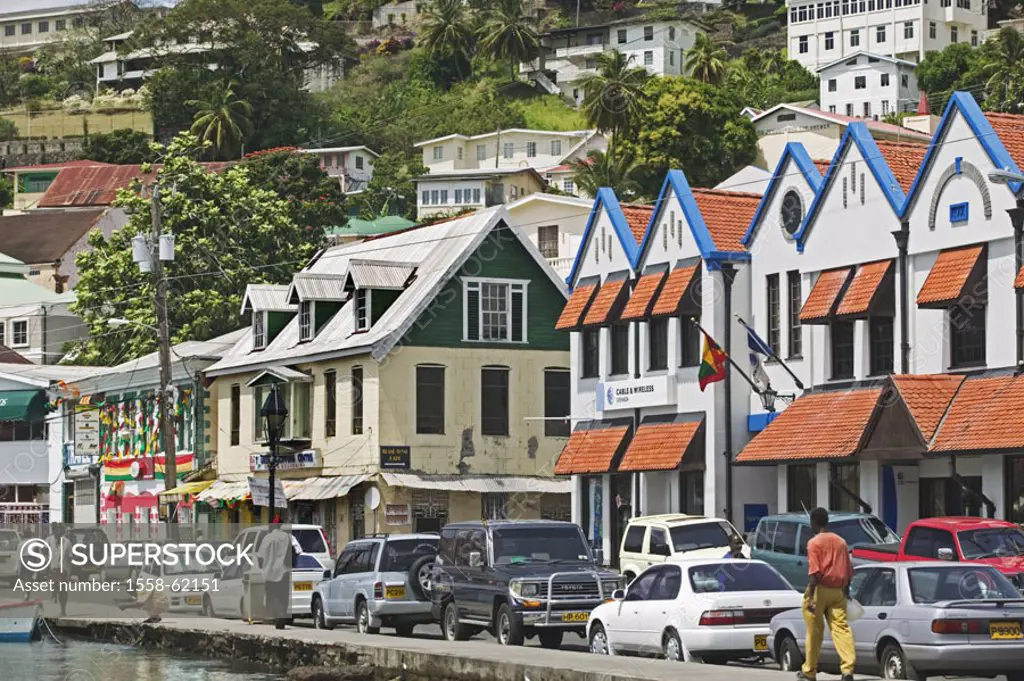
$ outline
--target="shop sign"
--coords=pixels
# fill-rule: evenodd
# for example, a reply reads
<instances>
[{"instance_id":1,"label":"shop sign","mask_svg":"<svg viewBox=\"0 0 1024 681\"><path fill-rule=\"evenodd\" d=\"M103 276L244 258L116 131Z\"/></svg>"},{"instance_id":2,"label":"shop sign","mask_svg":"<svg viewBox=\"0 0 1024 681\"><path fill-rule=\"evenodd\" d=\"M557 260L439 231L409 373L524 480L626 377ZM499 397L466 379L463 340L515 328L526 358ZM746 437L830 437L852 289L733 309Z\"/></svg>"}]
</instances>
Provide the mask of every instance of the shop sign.
<instances>
[{"instance_id":1,"label":"shop sign","mask_svg":"<svg viewBox=\"0 0 1024 681\"><path fill-rule=\"evenodd\" d=\"M81 459L86 459L90 457L96 457L100 454L99 409L91 406L76 406L74 421L75 433L75 457Z\"/></svg>"},{"instance_id":2,"label":"shop sign","mask_svg":"<svg viewBox=\"0 0 1024 681\"><path fill-rule=\"evenodd\" d=\"M322 464L318 450L305 450L279 453L277 457L277 471L320 468ZM256 453L250 455L250 472L269 471L270 453Z\"/></svg>"},{"instance_id":3,"label":"shop sign","mask_svg":"<svg viewBox=\"0 0 1024 681\"><path fill-rule=\"evenodd\" d=\"M380 468L383 470L409 470L411 467L411 452L409 446L390 446L380 445Z\"/></svg>"},{"instance_id":4,"label":"shop sign","mask_svg":"<svg viewBox=\"0 0 1024 681\"><path fill-rule=\"evenodd\" d=\"M409 504L385 504L385 525L390 526L405 526L411 524L411 512Z\"/></svg>"},{"instance_id":5,"label":"shop sign","mask_svg":"<svg viewBox=\"0 0 1024 681\"><path fill-rule=\"evenodd\" d=\"M269 497L270 487L269 480L265 478L259 478L249 477L248 482L251 499L253 505L259 507L265 507L269 505ZM284 490L282 481L279 479L275 479L275 508L287 508L287 499Z\"/></svg>"},{"instance_id":6,"label":"shop sign","mask_svg":"<svg viewBox=\"0 0 1024 681\"><path fill-rule=\"evenodd\" d=\"M598 383L596 399L597 411L628 409L662 406L675 404L674 385L671 376L655 376L651 377Z\"/></svg>"}]
</instances>

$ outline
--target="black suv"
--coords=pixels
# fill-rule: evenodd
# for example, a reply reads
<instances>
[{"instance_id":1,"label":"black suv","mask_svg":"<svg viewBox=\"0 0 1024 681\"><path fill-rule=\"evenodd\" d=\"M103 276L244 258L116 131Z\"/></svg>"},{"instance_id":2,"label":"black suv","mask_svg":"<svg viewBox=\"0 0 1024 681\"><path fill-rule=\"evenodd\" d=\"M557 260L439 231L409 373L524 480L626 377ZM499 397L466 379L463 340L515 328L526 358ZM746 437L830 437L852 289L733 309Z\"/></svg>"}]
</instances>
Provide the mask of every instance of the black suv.
<instances>
[{"instance_id":1,"label":"black suv","mask_svg":"<svg viewBox=\"0 0 1024 681\"><path fill-rule=\"evenodd\" d=\"M464 640L483 630L490 630L501 645L522 645L525 639L537 635L545 648L560 648L564 632L571 631L584 638L590 612L623 586L622 578L614 572L602 570L596 565L580 528L573 523L541 520L509 521L455 522L443 528L432 582L433 616L439 621L446 640Z\"/></svg>"}]
</instances>

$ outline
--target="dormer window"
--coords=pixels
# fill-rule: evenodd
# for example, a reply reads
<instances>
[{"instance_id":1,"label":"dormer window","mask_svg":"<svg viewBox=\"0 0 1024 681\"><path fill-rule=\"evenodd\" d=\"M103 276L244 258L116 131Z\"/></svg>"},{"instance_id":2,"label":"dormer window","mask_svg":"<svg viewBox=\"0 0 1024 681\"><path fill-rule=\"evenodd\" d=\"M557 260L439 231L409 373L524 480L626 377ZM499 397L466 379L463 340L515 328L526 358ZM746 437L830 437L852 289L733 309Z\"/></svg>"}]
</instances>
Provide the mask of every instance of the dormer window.
<instances>
[{"instance_id":1,"label":"dormer window","mask_svg":"<svg viewBox=\"0 0 1024 681\"><path fill-rule=\"evenodd\" d=\"M485 279L465 279L464 284L464 339L469 341L522 343L527 341L526 322L526 281Z\"/></svg>"},{"instance_id":2,"label":"dormer window","mask_svg":"<svg viewBox=\"0 0 1024 681\"><path fill-rule=\"evenodd\" d=\"M254 312L252 320L253 346L254 350L263 350L266 346L266 313L262 312Z\"/></svg>"},{"instance_id":3,"label":"dormer window","mask_svg":"<svg viewBox=\"0 0 1024 681\"><path fill-rule=\"evenodd\" d=\"M369 289L357 289L354 296L355 302L355 309L354 313L355 321L355 330L358 332L369 330L370 326L370 299L371 297Z\"/></svg>"},{"instance_id":4,"label":"dormer window","mask_svg":"<svg viewBox=\"0 0 1024 681\"><path fill-rule=\"evenodd\" d=\"M314 335L313 318L313 301L301 301L299 304L299 337L300 341L311 341Z\"/></svg>"}]
</instances>

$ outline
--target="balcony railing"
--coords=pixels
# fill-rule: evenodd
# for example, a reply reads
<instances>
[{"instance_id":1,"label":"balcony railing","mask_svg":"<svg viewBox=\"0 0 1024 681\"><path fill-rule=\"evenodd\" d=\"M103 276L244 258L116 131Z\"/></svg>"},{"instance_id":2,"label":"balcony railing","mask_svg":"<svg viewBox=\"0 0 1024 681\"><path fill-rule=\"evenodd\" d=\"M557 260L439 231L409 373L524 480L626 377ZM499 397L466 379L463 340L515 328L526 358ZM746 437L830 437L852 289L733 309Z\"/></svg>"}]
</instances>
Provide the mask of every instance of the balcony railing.
<instances>
[{"instance_id":1,"label":"balcony railing","mask_svg":"<svg viewBox=\"0 0 1024 681\"><path fill-rule=\"evenodd\" d=\"M560 277L564 278L568 276L571 270L575 258L570 256L571 257L565 257L547 258L548 263L556 272Z\"/></svg>"},{"instance_id":2,"label":"balcony railing","mask_svg":"<svg viewBox=\"0 0 1024 681\"><path fill-rule=\"evenodd\" d=\"M554 51L554 57L559 58L569 59L573 58L595 56L602 53L609 48L605 43L596 43L594 44L588 44L569 47L557 48Z\"/></svg>"}]
</instances>

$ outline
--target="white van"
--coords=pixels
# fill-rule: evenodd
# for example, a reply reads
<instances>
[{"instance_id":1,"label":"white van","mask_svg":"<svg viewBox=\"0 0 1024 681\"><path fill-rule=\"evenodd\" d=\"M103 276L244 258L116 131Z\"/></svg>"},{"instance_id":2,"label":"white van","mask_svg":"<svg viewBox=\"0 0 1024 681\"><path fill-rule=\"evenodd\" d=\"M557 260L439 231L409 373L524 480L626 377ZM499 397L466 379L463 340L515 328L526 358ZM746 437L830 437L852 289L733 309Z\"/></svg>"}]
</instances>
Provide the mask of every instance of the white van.
<instances>
[{"instance_id":1,"label":"white van","mask_svg":"<svg viewBox=\"0 0 1024 681\"><path fill-rule=\"evenodd\" d=\"M734 534L743 537L728 520L680 514L665 514L631 518L624 533L619 555L619 569L629 582L643 571L655 564L682 559L722 559L729 550L729 539ZM749 546L744 545L743 554L749 558L750 554Z\"/></svg>"},{"instance_id":2,"label":"white van","mask_svg":"<svg viewBox=\"0 0 1024 681\"><path fill-rule=\"evenodd\" d=\"M317 525L283 523L284 527L288 528L304 554L314 556L327 570L334 571L335 561L330 552L330 547L325 533L322 527ZM240 533L232 543L236 545L253 545L255 551L259 551L263 539L270 531L270 526L262 525L247 528Z\"/></svg>"}]
</instances>

